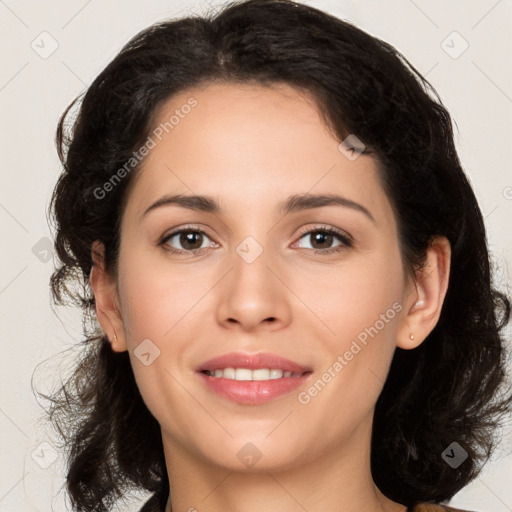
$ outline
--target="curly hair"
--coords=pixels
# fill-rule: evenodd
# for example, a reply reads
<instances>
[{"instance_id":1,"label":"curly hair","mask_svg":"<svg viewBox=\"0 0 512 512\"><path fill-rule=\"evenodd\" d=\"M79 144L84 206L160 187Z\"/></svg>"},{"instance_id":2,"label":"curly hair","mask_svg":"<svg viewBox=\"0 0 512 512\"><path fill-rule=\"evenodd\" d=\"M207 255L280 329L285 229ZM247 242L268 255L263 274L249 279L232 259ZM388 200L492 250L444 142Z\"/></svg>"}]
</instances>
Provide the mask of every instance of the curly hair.
<instances>
[{"instance_id":1,"label":"curly hair","mask_svg":"<svg viewBox=\"0 0 512 512\"><path fill-rule=\"evenodd\" d=\"M435 236L446 236L451 245L451 271L447 292L438 323L422 344L414 350L396 349L388 377L376 404L371 445L371 468L374 482L387 497L409 507L420 501L447 501L477 476L496 446L495 432L512 406L512 395L502 389L506 381L507 355L502 331L510 319L510 299L493 286L483 217L455 149L452 120L432 86L394 47L346 22L315 8L287 0L250 0L230 3L218 12L155 23L133 37L89 86L70 125L66 121L80 97L75 98L59 119L55 142L63 169L54 190L49 207L59 265L51 276L51 289L55 303L71 303L83 309L85 338L81 355L69 379L60 382L51 398L48 417L62 437L68 460L66 486L75 511L109 511L127 490L151 491L164 509L169 487L159 424L146 407L136 384L127 352L113 353L106 337L95 322L95 302L88 280L92 266L91 247L96 239L104 243L107 271L116 273L119 244L119 222L139 164L104 197L98 198L97 190L123 166L147 138L159 107L176 93L211 82L271 84L284 83L311 94L327 126L341 140L354 133L376 160L384 191L391 201L398 224L400 250L407 270L421 270L428 247ZM456 470L448 466L440 454L455 441L470 455Z\"/></svg>"}]
</instances>

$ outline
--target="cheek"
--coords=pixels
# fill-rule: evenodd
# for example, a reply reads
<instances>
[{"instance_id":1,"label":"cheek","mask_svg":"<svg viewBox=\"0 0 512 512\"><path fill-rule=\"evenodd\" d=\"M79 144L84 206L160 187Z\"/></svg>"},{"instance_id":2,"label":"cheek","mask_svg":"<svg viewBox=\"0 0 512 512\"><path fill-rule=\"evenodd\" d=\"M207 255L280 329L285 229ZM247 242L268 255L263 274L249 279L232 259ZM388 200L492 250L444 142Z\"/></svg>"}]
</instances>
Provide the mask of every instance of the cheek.
<instances>
[{"instance_id":1,"label":"cheek","mask_svg":"<svg viewBox=\"0 0 512 512\"><path fill-rule=\"evenodd\" d=\"M154 265L149 261L134 256L120 261L120 276L119 289L122 301L123 321L130 358L137 386L148 409L160 423L180 425L180 416L173 415L172 411L180 410L190 398L179 383L181 379L179 373L187 346L187 337L182 334L192 331L194 323L193 306L198 300L197 296L189 280L183 277L183 273L167 271ZM185 430L190 426L181 426Z\"/></svg>"},{"instance_id":2,"label":"cheek","mask_svg":"<svg viewBox=\"0 0 512 512\"><path fill-rule=\"evenodd\" d=\"M347 282L342 292L341 303L338 308L331 311L332 316L336 319L336 330L346 344L348 335L349 340L358 339L363 343L368 339L378 338L384 343L393 337L397 314L401 308L399 301L401 294L401 277L388 268L383 274L369 269L362 274L352 276L353 281Z\"/></svg>"},{"instance_id":3,"label":"cheek","mask_svg":"<svg viewBox=\"0 0 512 512\"><path fill-rule=\"evenodd\" d=\"M399 254L389 247L389 254L376 253L343 268L326 268L315 276L315 283L324 285L310 288L311 278L301 291L306 302L318 317L310 315L314 342L324 353L323 367L319 377L328 383L323 388L321 382L310 392L324 395L321 400L314 399L319 406L320 402L338 404L341 410L357 411L362 414L373 406L383 386L396 346L396 336L398 321L403 307L400 301L404 284ZM319 326L323 328L320 336Z\"/></svg>"},{"instance_id":4,"label":"cheek","mask_svg":"<svg viewBox=\"0 0 512 512\"><path fill-rule=\"evenodd\" d=\"M183 317L186 321L189 315L193 316L193 310L194 306L205 292L201 277L194 273L186 272L171 268L169 264L163 265L153 258L145 257L143 253L140 258L132 257L126 257L120 261L120 290L123 306L123 321L125 326L128 344L132 348L143 339L150 338L158 344L172 335L172 331Z\"/></svg>"},{"instance_id":5,"label":"cheek","mask_svg":"<svg viewBox=\"0 0 512 512\"><path fill-rule=\"evenodd\" d=\"M401 304L397 304L403 293L404 282L399 255L390 250L389 256L375 253L362 257L356 256L348 265L318 268L294 281L296 293L315 315L309 315L325 334L323 338L331 347L329 352L337 353L345 347L362 332L360 338L364 339L364 332L374 326L381 332L393 331Z\"/></svg>"}]
</instances>

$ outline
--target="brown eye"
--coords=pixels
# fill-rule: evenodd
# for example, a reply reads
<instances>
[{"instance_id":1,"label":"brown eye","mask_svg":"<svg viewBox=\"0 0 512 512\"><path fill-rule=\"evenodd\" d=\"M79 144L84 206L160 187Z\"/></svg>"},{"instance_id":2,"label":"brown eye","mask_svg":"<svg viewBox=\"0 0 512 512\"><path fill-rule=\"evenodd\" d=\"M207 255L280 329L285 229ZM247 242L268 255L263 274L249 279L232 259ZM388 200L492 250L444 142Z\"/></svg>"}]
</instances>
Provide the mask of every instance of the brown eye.
<instances>
[{"instance_id":1,"label":"brown eye","mask_svg":"<svg viewBox=\"0 0 512 512\"><path fill-rule=\"evenodd\" d=\"M305 247L301 245L301 248L309 249L313 250L317 253L326 254L339 251L347 248L353 245L351 238L343 233L331 228L316 228L306 232L301 235L301 239L309 240L311 247ZM332 246L334 242L336 245Z\"/></svg>"},{"instance_id":2,"label":"brown eye","mask_svg":"<svg viewBox=\"0 0 512 512\"><path fill-rule=\"evenodd\" d=\"M332 244L334 239L333 235L323 232L317 232L309 235L310 239L312 242L313 248L318 249L323 249L328 248Z\"/></svg>"},{"instance_id":3,"label":"brown eye","mask_svg":"<svg viewBox=\"0 0 512 512\"><path fill-rule=\"evenodd\" d=\"M179 237L179 242L185 249L190 250L194 250L200 248L202 244L201 245L203 235L197 232L183 232L178 235Z\"/></svg>"},{"instance_id":4,"label":"brown eye","mask_svg":"<svg viewBox=\"0 0 512 512\"><path fill-rule=\"evenodd\" d=\"M201 230L187 228L183 228L166 236L160 243L169 251L177 253L189 252L193 253L207 247L212 246L212 243L207 235Z\"/></svg>"}]
</instances>

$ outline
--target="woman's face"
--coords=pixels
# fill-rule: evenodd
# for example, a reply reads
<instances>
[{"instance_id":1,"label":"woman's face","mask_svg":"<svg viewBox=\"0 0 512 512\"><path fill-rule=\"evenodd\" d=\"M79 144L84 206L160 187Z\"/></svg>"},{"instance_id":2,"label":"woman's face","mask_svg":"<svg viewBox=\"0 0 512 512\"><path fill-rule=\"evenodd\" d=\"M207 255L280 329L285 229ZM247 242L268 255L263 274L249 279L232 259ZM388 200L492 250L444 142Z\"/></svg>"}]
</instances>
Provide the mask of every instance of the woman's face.
<instances>
[{"instance_id":1,"label":"woman's face","mask_svg":"<svg viewBox=\"0 0 512 512\"><path fill-rule=\"evenodd\" d=\"M160 424L166 450L239 471L256 463L259 469L283 469L324 456L355 453L369 437L374 406L385 381L407 305L414 298L403 274L394 213L379 181L375 162L370 156L339 150L339 142L330 134L311 100L285 85L271 87L214 83L176 95L158 112L147 157L131 192L122 219L117 291L123 326L118 347L126 344L143 400ZM301 377L264 370L287 370L283 361L259 360L243 361L243 357L263 353L294 362ZM247 368L239 372L217 372L217 378L201 372L209 360L236 352L242 359L213 362L210 369ZM188 205L158 202L173 195L207 197L209 201L189 200ZM314 201L314 196L342 196L340 202ZM264 379L237 381L232 377Z\"/></svg>"}]
</instances>

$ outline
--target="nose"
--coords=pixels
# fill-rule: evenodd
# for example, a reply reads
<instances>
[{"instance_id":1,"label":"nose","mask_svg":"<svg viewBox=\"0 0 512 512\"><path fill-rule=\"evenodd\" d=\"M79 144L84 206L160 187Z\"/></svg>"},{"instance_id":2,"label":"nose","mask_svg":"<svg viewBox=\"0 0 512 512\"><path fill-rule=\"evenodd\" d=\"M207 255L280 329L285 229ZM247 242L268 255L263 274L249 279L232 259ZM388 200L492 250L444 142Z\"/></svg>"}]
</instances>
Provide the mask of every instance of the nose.
<instances>
[{"instance_id":1,"label":"nose","mask_svg":"<svg viewBox=\"0 0 512 512\"><path fill-rule=\"evenodd\" d=\"M218 287L217 318L218 322L228 329L234 328L245 331L252 331L260 329L269 330L279 330L289 324L291 316L290 301L290 291L286 284L287 273L278 266L275 261L271 262L265 250L252 263L235 253L230 262L232 266L231 270L222 281L222 286Z\"/></svg>"}]
</instances>

